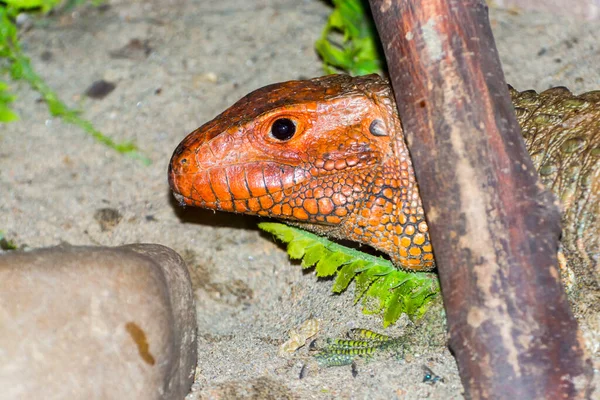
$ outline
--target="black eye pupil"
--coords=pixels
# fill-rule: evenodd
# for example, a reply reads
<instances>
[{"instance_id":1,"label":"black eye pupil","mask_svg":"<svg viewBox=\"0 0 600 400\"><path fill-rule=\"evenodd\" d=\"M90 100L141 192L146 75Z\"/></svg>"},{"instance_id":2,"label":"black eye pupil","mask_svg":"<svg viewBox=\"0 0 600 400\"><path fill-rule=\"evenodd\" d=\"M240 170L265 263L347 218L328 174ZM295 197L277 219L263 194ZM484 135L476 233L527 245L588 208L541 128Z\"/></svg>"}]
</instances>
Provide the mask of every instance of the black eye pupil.
<instances>
[{"instance_id":1,"label":"black eye pupil","mask_svg":"<svg viewBox=\"0 0 600 400\"><path fill-rule=\"evenodd\" d=\"M284 141L292 138L296 131L296 127L295 123L291 120L286 118L282 118L275 120L271 128L271 133L274 138Z\"/></svg>"}]
</instances>

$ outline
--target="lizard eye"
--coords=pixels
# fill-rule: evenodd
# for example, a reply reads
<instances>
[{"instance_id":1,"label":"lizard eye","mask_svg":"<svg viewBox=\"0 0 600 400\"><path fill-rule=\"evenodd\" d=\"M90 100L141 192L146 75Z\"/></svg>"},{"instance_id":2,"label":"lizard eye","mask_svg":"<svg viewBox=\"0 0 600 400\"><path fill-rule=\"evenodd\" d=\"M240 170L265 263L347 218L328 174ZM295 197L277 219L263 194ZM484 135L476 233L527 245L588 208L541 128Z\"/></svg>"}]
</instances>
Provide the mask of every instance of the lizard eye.
<instances>
[{"instance_id":1,"label":"lizard eye","mask_svg":"<svg viewBox=\"0 0 600 400\"><path fill-rule=\"evenodd\" d=\"M272 123L271 130L271 135L276 139L282 141L286 141L292 138L296 131L296 124L291 120L287 118L279 118Z\"/></svg>"}]
</instances>

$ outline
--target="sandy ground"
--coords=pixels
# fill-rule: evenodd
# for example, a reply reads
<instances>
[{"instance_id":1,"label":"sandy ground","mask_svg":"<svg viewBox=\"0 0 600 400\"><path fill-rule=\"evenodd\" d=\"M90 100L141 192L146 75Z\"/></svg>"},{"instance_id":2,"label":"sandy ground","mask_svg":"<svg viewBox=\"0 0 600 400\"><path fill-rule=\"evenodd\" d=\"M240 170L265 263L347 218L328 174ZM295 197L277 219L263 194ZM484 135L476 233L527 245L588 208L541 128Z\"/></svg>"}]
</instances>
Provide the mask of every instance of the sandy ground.
<instances>
[{"instance_id":1,"label":"sandy ground","mask_svg":"<svg viewBox=\"0 0 600 400\"><path fill-rule=\"evenodd\" d=\"M116 0L106 9L81 8L75 13L44 20L23 35L25 49L39 73L70 105L79 106L98 129L120 140L134 140L153 161L150 167L100 146L79 129L50 117L38 94L22 83L13 86L19 97L15 105L23 120L0 128L0 230L20 246L39 247L62 243L112 245L136 242L162 243L183 254L189 263L195 286L199 332L199 364L192 398L216 396L245 398L432 398L443 399L462 398L455 362L444 346L415 347L405 359L382 357L359 367L355 378L348 367L315 370L298 379L307 354L303 349L291 358L280 358L276 352L291 328L312 317L322 320L322 336L337 336L354 326L382 329L379 317L362 315L359 306L352 306L352 294L330 295L330 281L320 281L288 260L284 251L258 230L253 218L179 208L169 194L165 171L173 149L185 135L255 88L272 82L322 75L321 65L312 47L330 11L324 2L313 0L128 1ZM600 24L556 15L492 10L491 18L508 81L518 88L542 90L554 85L566 85L576 92L600 88ZM93 100L82 95L99 78L116 83L116 89L102 100ZM118 209L120 223L103 230L97 219L97 211L106 208ZM431 386L422 383L424 364L445 378L445 383ZM388 331L394 336L406 330L404 322ZM141 47L125 48L133 39L142 42ZM594 335L587 322L586 335ZM598 348L594 357L598 366Z\"/></svg>"}]
</instances>

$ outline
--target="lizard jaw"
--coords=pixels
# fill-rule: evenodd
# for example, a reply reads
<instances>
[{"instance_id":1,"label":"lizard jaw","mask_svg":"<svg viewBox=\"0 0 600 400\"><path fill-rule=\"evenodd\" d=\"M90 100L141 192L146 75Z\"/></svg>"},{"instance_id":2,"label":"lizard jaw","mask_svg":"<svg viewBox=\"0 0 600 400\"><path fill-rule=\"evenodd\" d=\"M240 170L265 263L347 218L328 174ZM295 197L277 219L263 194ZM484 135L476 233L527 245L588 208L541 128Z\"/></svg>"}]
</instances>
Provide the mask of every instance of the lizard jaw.
<instances>
[{"instance_id":1,"label":"lizard jaw","mask_svg":"<svg viewBox=\"0 0 600 400\"><path fill-rule=\"evenodd\" d=\"M176 192L172 192L173 195L175 199L176 199L180 206L192 205L190 200L184 196Z\"/></svg>"}]
</instances>

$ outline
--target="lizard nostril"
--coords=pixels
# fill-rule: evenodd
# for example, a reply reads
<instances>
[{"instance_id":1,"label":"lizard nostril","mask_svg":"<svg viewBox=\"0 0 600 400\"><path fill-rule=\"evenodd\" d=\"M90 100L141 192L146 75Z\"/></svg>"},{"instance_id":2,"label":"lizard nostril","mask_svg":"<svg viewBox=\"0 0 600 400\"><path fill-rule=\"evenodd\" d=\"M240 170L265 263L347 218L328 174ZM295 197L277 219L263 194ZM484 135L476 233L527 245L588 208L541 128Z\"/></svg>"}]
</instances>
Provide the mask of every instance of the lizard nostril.
<instances>
[{"instance_id":1,"label":"lizard nostril","mask_svg":"<svg viewBox=\"0 0 600 400\"><path fill-rule=\"evenodd\" d=\"M179 175L186 174L189 170L192 165L190 157L189 159L190 154L182 154L184 151L184 149L180 151L175 151L173 155L169 164L169 175Z\"/></svg>"}]
</instances>

